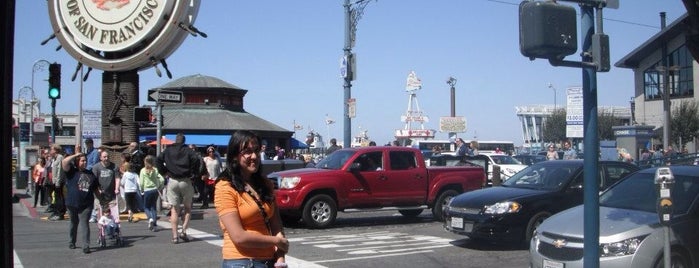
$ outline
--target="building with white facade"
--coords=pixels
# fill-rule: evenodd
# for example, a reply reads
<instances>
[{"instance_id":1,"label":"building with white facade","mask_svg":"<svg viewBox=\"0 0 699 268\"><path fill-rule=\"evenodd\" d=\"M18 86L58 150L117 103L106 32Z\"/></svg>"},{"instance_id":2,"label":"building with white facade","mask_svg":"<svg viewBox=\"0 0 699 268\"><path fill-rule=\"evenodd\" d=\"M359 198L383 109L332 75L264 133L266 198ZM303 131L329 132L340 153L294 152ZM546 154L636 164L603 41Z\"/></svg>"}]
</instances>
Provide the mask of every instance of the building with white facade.
<instances>
[{"instance_id":1,"label":"building with white facade","mask_svg":"<svg viewBox=\"0 0 699 268\"><path fill-rule=\"evenodd\" d=\"M541 150L547 143L551 142L543 139L545 122L553 113L557 109L565 109L565 107L550 105L529 105L525 106L515 106L517 118L518 116L522 130L522 139L525 147L531 152L536 152ZM626 124L631 122L631 107L611 106L602 106L598 108L598 114L613 115L613 116L622 120Z\"/></svg>"}]
</instances>

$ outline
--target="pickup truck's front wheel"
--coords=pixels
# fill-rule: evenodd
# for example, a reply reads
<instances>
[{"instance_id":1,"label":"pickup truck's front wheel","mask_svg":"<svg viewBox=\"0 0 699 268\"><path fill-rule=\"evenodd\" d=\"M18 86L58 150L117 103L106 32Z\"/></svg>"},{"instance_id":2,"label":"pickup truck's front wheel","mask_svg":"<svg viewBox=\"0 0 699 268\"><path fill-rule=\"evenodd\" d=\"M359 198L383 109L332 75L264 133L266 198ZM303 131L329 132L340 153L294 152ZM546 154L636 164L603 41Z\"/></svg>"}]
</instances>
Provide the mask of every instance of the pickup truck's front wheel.
<instances>
[{"instance_id":1,"label":"pickup truck's front wheel","mask_svg":"<svg viewBox=\"0 0 699 268\"><path fill-rule=\"evenodd\" d=\"M309 199L304 206L302 216L303 220L308 227L313 228L326 228L333 224L337 215L337 207L334 200L329 196L324 194L320 194Z\"/></svg>"},{"instance_id":2,"label":"pickup truck's front wheel","mask_svg":"<svg viewBox=\"0 0 699 268\"><path fill-rule=\"evenodd\" d=\"M444 215L443 208L446 207L450 200L459 194L456 190L449 189L441 193L435 201L432 211L434 218L439 221L444 221Z\"/></svg>"}]
</instances>

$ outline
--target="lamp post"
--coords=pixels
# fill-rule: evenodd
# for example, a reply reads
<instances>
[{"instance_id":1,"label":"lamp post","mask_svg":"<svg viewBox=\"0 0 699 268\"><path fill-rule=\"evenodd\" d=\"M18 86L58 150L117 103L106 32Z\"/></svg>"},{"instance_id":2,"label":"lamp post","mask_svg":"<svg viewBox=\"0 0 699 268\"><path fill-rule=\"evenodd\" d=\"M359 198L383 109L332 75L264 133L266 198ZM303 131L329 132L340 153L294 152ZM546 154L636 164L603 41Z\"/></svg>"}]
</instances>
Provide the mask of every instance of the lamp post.
<instances>
[{"instance_id":1,"label":"lamp post","mask_svg":"<svg viewBox=\"0 0 699 268\"><path fill-rule=\"evenodd\" d=\"M344 124L343 143L350 148L352 140L351 137L351 116L349 106L351 95L351 82L356 77L352 70L356 70L356 66L352 66L354 56L352 52L356 35L356 29L358 21L362 17L364 9L371 0L357 0L353 2L349 0L345 0L343 5L345 12L345 42L343 50L344 52L344 61L346 62L344 78L344 94L343 98L344 110Z\"/></svg>"},{"instance_id":2,"label":"lamp post","mask_svg":"<svg viewBox=\"0 0 699 268\"><path fill-rule=\"evenodd\" d=\"M450 99L451 111L450 116L453 117L451 118L456 117L455 106L455 85L457 81L454 77L449 77L446 82L450 87ZM451 132L449 133L448 134L450 139L452 138L456 139L456 134L455 132Z\"/></svg>"},{"instance_id":3,"label":"lamp post","mask_svg":"<svg viewBox=\"0 0 699 268\"><path fill-rule=\"evenodd\" d=\"M38 102L34 93L33 87L25 86L20 89L19 94L20 99L24 100L23 104L24 106L24 117L26 122L26 109L28 103L30 106L30 118L29 122L30 126L29 133L29 145L33 145L33 129L34 105Z\"/></svg>"},{"instance_id":4,"label":"lamp post","mask_svg":"<svg viewBox=\"0 0 699 268\"><path fill-rule=\"evenodd\" d=\"M549 89L550 87L553 91L554 95L554 112L557 108L557 93L556 95L557 88L556 88L551 84L553 83L549 83L548 86Z\"/></svg>"},{"instance_id":5,"label":"lamp post","mask_svg":"<svg viewBox=\"0 0 699 268\"><path fill-rule=\"evenodd\" d=\"M36 61L35 61L32 68L31 84L32 94L32 108L30 128L29 140L29 144L32 145L33 143L34 121L33 114L34 108L34 104L39 104L39 111L38 111L40 114L40 102L37 100L33 90L34 88L34 75L36 71L45 70L50 64L51 63L46 60L41 59Z\"/></svg>"},{"instance_id":6,"label":"lamp post","mask_svg":"<svg viewBox=\"0 0 699 268\"><path fill-rule=\"evenodd\" d=\"M31 84L31 88L34 89L34 75L36 71L38 71L45 70L50 64L51 63L46 60L41 59L34 62L32 69L32 75L31 80L32 78Z\"/></svg>"},{"instance_id":7,"label":"lamp post","mask_svg":"<svg viewBox=\"0 0 699 268\"><path fill-rule=\"evenodd\" d=\"M548 88L552 89L554 98L554 108L552 114L556 112L557 108L557 88L552 85L552 83L548 83ZM545 144L545 142L543 136L543 132L540 140L541 142L541 146L542 150L546 147ZM543 129L543 125L542 123L542 127ZM556 140L552 141L555 142L555 141Z\"/></svg>"}]
</instances>

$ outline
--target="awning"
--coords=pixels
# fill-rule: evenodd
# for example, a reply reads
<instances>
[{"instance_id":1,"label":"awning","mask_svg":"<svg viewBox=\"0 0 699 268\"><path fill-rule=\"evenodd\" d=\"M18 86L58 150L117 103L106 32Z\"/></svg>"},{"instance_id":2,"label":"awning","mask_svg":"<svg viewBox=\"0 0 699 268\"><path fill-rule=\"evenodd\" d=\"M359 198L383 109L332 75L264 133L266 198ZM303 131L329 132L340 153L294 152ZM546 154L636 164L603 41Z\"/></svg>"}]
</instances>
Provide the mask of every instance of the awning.
<instances>
[{"instance_id":1,"label":"awning","mask_svg":"<svg viewBox=\"0 0 699 268\"><path fill-rule=\"evenodd\" d=\"M170 145L174 143L174 141L163 136L162 138L161 136L161 145ZM149 141L148 145L157 145L157 141L155 140L154 140L150 142Z\"/></svg>"},{"instance_id":2,"label":"awning","mask_svg":"<svg viewBox=\"0 0 699 268\"><path fill-rule=\"evenodd\" d=\"M291 149L304 149L308 148L308 145L303 142L298 140L294 138L291 138Z\"/></svg>"},{"instance_id":3,"label":"awning","mask_svg":"<svg viewBox=\"0 0 699 268\"><path fill-rule=\"evenodd\" d=\"M230 139L230 135L203 134L185 134L185 144L193 144L199 146L213 145L220 146L227 146ZM139 137L139 140L155 140L155 136L144 135ZM167 138L174 141L176 137L176 134L168 134L163 136Z\"/></svg>"}]
</instances>

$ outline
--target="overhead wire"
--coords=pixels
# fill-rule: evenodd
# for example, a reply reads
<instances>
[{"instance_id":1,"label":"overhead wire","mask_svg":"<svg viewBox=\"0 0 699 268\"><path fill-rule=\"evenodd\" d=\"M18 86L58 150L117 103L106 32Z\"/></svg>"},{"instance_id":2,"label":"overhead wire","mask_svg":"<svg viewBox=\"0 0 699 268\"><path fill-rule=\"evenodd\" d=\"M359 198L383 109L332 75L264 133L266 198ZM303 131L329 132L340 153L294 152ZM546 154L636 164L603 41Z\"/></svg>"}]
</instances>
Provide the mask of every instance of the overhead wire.
<instances>
[{"instance_id":1,"label":"overhead wire","mask_svg":"<svg viewBox=\"0 0 699 268\"><path fill-rule=\"evenodd\" d=\"M651 28L656 29L660 29L660 27L658 26L640 23L616 19L606 18L606 16L603 20L626 24L643 27ZM508 5L519 6L520 3L516 3L502 0L484 0L484 1ZM579 15L581 14L576 14Z\"/></svg>"}]
</instances>

